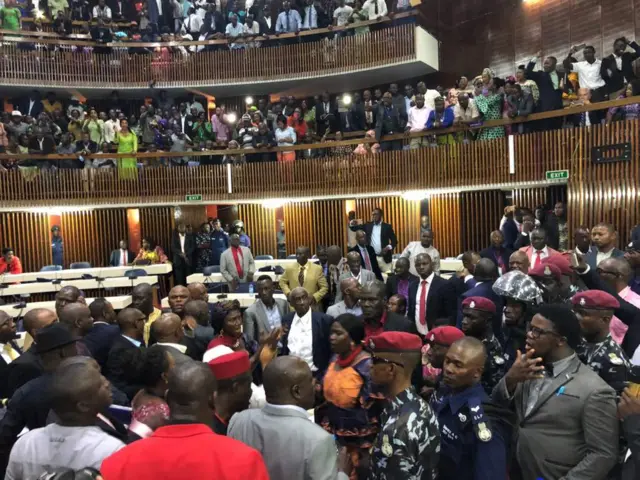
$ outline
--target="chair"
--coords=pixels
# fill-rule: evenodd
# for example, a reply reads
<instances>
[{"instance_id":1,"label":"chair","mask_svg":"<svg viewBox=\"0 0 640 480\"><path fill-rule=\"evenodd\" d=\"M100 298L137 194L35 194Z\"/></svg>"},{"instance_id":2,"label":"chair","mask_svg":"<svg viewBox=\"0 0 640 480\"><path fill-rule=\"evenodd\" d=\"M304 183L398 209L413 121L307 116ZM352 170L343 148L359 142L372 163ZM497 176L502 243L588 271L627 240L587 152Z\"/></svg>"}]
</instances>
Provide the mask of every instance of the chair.
<instances>
[{"instance_id":1,"label":"chair","mask_svg":"<svg viewBox=\"0 0 640 480\"><path fill-rule=\"evenodd\" d=\"M58 265L45 265L47 266L43 266L40 270L40 272L44 272L57 271L62 270L62 266Z\"/></svg>"},{"instance_id":2,"label":"chair","mask_svg":"<svg viewBox=\"0 0 640 480\"><path fill-rule=\"evenodd\" d=\"M271 255L257 255L255 258L255 260L272 260L275 258Z\"/></svg>"},{"instance_id":3,"label":"chair","mask_svg":"<svg viewBox=\"0 0 640 480\"><path fill-rule=\"evenodd\" d=\"M70 268L71 269L79 269L92 268L91 264L88 262L74 262L76 263L71 263Z\"/></svg>"},{"instance_id":4,"label":"chair","mask_svg":"<svg viewBox=\"0 0 640 480\"><path fill-rule=\"evenodd\" d=\"M210 275L214 273L220 273L220 266L218 265L214 265L212 266L208 266L203 268L203 274L205 277Z\"/></svg>"},{"instance_id":5,"label":"chair","mask_svg":"<svg viewBox=\"0 0 640 480\"><path fill-rule=\"evenodd\" d=\"M285 258L290 259L295 259L298 257L294 254L288 256Z\"/></svg>"},{"instance_id":6,"label":"chair","mask_svg":"<svg viewBox=\"0 0 640 480\"><path fill-rule=\"evenodd\" d=\"M125 271L124 276L133 280L137 279L137 278L142 276L146 276L147 274L146 270L142 269L133 269Z\"/></svg>"}]
</instances>

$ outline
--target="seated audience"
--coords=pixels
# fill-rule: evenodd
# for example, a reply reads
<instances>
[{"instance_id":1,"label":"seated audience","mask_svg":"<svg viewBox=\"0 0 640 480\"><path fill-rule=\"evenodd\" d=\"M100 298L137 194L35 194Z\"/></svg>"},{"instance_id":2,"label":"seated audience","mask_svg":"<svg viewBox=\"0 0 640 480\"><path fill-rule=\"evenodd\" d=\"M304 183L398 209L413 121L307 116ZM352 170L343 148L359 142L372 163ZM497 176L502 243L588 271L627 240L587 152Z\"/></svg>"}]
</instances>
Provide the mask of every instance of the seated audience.
<instances>
[{"instance_id":1,"label":"seated audience","mask_svg":"<svg viewBox=\"0 0 640 480\"><path fill-rule=\"evenodd\" d=\"M4 248L2 251L2 256L0 259L0 274L8 273L11 274L18 274L23 273L22 265L20 260L14 253L13 248Z\"/></svg>"}]
</instances>

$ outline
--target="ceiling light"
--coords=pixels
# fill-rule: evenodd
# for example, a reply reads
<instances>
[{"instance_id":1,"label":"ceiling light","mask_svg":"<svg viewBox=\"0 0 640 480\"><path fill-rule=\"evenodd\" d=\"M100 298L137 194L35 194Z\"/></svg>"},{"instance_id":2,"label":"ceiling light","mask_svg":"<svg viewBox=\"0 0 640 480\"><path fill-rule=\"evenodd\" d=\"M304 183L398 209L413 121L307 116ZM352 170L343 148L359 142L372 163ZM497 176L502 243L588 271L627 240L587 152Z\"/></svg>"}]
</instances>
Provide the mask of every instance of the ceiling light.
<instances>
[{"instance_id":1,"label":"ceiling light","mask_svg":"<svg viewBox=\"0 0 640 480\"><path fill-rule=\"evenodd\" d=\"M246 106L247 105L252 105L254 101L253 98L254 97L248 96L245 99Z\"/></svg>"},{"instance_id":2,"label":"ceiling light","mask_svg":"<svg viewBox=\"0 0 640 480\"><path fill-rule=\"evenodd\" d=\"M351 95L348 94L344 94L342 98L344 106L345 105L350 105L352 101L352 99Z\"/></svg>"}]
</instances>

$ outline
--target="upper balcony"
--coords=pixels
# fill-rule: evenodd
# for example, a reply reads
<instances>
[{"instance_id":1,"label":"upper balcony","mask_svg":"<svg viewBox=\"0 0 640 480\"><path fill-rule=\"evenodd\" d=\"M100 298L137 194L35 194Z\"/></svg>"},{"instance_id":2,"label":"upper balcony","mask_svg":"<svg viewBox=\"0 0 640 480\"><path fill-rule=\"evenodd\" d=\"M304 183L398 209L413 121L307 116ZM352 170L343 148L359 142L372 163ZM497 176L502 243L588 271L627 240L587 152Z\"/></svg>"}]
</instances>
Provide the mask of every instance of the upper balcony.
<instances>
[{"instance_id":1,"label":"upper balcony","mask_svg":"<svg viewBox=\"0 0 640 480\"><path fill-rule=\"evenodd\" d=\"M80 89L89 96L96 95L105 90L127 90L134 94L153 85L157 88L196 88L205 93L213 93L217 96L236 95L244 93L265 94L277 91L294 92L301 79L309 91L332 90L333 83L343 92L395 79L409 78L438 71L438 40L414 23L401 23L412 19L413 11L380 21L371 21L326 29L250 39L261 44L259 48L228 50L228 40L183 41L162 43L116 42L101 44L82 38L62 39L50 32L13 32L0 30L3 44L0 48L0 86L11 86L16 89L65 88ZM216 50L188 54L180 53L171 47L188 47L216 46ZM335 34L371 25L376 25L369 33L341 37ZM110 53L95 53L95 47L110 48ZM326 36L316 41L303 41L311 36ZM25 45L38 47L32 50L25 49ZM146 54L132 53L134 48ZM293 44L279 45L292 40Z\"/></svg>"}]
</instances>

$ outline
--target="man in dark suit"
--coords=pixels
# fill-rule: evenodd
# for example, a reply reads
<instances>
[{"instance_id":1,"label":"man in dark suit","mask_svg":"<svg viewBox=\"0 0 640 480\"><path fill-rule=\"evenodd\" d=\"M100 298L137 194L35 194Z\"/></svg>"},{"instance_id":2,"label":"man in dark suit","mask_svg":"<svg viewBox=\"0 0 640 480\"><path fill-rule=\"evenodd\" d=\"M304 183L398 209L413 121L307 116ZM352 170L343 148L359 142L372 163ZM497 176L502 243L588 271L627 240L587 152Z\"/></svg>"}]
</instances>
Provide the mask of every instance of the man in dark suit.
<instances>
[{"instance_id":1,"label":"man in dark suit","mask_svg":"<svg viewBox=\"0 0 640 480\"><path fill-rule=\"evenodd\" d=\"M206 3L206 11L200 31L200 35L204 35L206 39L210 39L217 35L223 35L225 30L226 24L222 15L216 8L216 3Z\"/></svg>"},{"instance_id":2,"label":"man in dark suit","mask_svg":"<svg viewBox=\"0 0 640 480\"><path fill-rule=\"evenodd\" d=\"M349 110L348 115L350 127L351 131L362 131L367 130L365 120L365 107L361 96L359 92L355 92L353 98L353 103Z\"/></svg>"},{"instance_id":3,"label":"man in dark suit","mask_svg":"<svg viewBox=\"0 0 640 480\"><path fill-rule=\"evenodd\" d=\"M350 251L357 252L361 258L361 264L362 268L373 272L378 280L383 281L383 279L374 249L367 242L368 238L366 233L363 229L356 232L356 246L348 250Z\"/></svg>"},{"instance_id":4,"label":"man in dark suit","mask_svg":"<svg viewBox=\"0 0 640 480\"><path fill-rule=\"evenodd\" d=\"M120 335L115 338L108 355L104 371L105 377L117 388L125 393L131 400L142 387L139 381L139 373L143 355L142 351L145 315L137 309L131 308L125 308L117 315L117 321L120 328Z\"/></svg>"},{"instance_id":5,"label":"man in dark suit","mask_svg":"<svg viewBox=\"0 0 640 480\"><path fill-rule=\"evenodd\" d=\"M111 251L109 265L114 267L121 266L129 266L133 261L135 257L134 253L128 250L127 243L125 240L119 240L119 248Z\"/></svg>"},{"instance_id":6,"label":"man in dark suit","mask_svg":"<svg viewBox=\"0 0 640 480\"><path fill-rule=\"evenodd\" d=\"M423 337L435 326L436 319L447 319L449 324L452 324L455 317L456 307L456 301L452 285L447 281L433 272L433 263L431 258L426 252L415 256L415 268L420 277L418 283L412 283L409 287L408 309L407 316L411 320L416 331Z\"/></svg>"},{"instance_id":7,"label":"man in dark suit","mask_svg":"<svg viewBox=\"0 0 640 480\"><path fill-rule=\"evenodd\" d=\"M608 92L612 100L620 94L627 83L637 78L634 71L633 63L640 55L640 46L634 41L629 42L624 36L615 40L613 46L614 50L612 54L602 59L602 67L601 74L606 83ZM628 46L635 50L632 52L627 51ZM620 67L617 66L620 62Z\"/></svg>"},{"instance_id":8,"label":"man in dark suit","mask_svg":"<svg viewBox=\"0 0 640 480\"><path fill-rule=\"evenodd\" d=\"M192 265L192 260L196 247L195 240L192 234L187 233L185 224L180 223L172 235L171 247L173 258L173 268L175 280L175 285L187 286L187 276L191 273Z\"/></svg>"},{"instance_id":9,"label":"man in dark suit","mask_svg":"<svg viewBox=\"0 0 640 480\"><path fill-rule=\"evenodd\" d=\"M0 342L2 349L0 353L0 398L7 398L8 384L8 372L9 366L13 361L17 360L22 353L21 349L17 345L14 340L16 337L16 327L13 318L3 311L0 311Z\"/></svg>"},{"instance_id":10,"label":"man in dark suit","mask_svg":"<svg viewBox=\"0 0 640 480\"><path fill-rule=\"evenodd\" d=\"M532 59L527 66L526 73L527 78L535 81L538 86L540 95L536 112L543 112L557 110L563 108L562 97L562 90L560 87L560 77L556 69L557 59L552 56L546 58L543 63L543 71L534 71L537 57ZM543 130L555 129L560 127L562 122L562 118L552 118L540 121L539 128Z\"/></svg>"},{"instance_id":11,"label":"man in dark suit","mask_svg":"<svg viewBox=\"0 0 640 480\"><path fill-rule=\"evenodd\" d=\"M17 102L16 103L16 109L20 111L24 116L30 116L35 118L42 112L44 108L41 99L41 95L39 91L34 90L26 97L24 97Z\"/></svg>"},{"instance_id":12,"label":"man in dark suit","mask_svg":"<svg viewBox=\"0 0 640 480\"><path fill-rule=\"evenodd\" d=\"M568 238L568 227L565 212L565 206L563 202L555 202L553 213L546 218L544 226L547 232L547 241L549 246L557 250L564 251L569 249ZM560 233L563 232L562 240Z\"/></svg>"},{"instance_id":13,"label":"man in dark suit","mask_svg":"<svg viewBox=\"0 0 640 480\"><path fill-rule=\"evenodd\" d=\"M93 358L97 361L101 368L105 366L109 352L114 341L120 334L120 330L116 323L116 313L111 303L104 298L97 298L88 306L94 321L92 329L84 336L83 341L89 350Z\"/></svg>"},{"instance_id":14,"label":"man in dark suit","mask_svg":"<svg viewBox=\"0 0 640 480\"><path fill-rule=\"evenodd\" d=\"M294 311L284 316L282 322L284 333L281 339L282 347L282 355L295 355L306 361L310 366L315 377L319 379L323 377L328 367L331 355L331 350L329 339L331 326L334 318L319 312L311 311L312 296L302 287L296 287L290 292L289 299ZM312 355L308 355L309 350L309 346ZM309 339L309 329L312 333Z\"/></svg>"},{"instance_id":15,"label":"man in dark suit","mask_svg":"<svg viewBox=\"0 0 640 480\"><path fill-rule=\"evenodd\" d=\"M390 331L400 331L414 333L415 330L408 319L402 315L387 311L387 299L385 285L379 281L375 281L364 284L361 288L358 296L363 315L362 315L365 325L365 337L375 336L383 332Z\"/></svg>"},{"instance_id":16,"label":"man in dark suit","mask_svg":"<svg viewBox=\"0 0 640 480\"><path fill-rule=\"evenodd\" d=\"M383 211L380 207L376 207L372 212L372 221L364 224L349 226L352 231L364 230L369 241L369 245L373 248L377 257L378 263L382 272L387 272L391 270L392 264L392 258L393 252L397 245L397 239L392 226L388 223L383 222Z\"/></svg>"},{"instance_id":17,"label":"man in dark suit","mask_svg":"<svg viewBox=\"0 0 640 480\"><path fill-rule=\"evenodd\" d=\"M41 127L34 128L34 135L30 137L28 145L29 153L34 155L36 159L27 161L22 163L23 166L35 166L47 169L56 166L56 162L43 159L38 159L38 155L49 155L55 153L56 149L56 144L49 131L44 129Z\"/></svg>"},{"instance_id":18,"label":"man in dark suit","mask_svg":"<svg viewBox=\"0 0 640 480\"><path fill-rule=\"evenodd\" d=\"M337 105L330 100L329 92L324 92L322 95L321 101L316 104L316 130L319 135L324 135L327 131L334 132L339 130L339 115Z\"/></svg>"},{"instance_id":19,"label":"man in dark suit","mask_svg":"<svg viewBox=\"0 0 640 480\"><path fill-rule=\"evenodd\" d=\"M509 269L509 259L514 250L504 247L504 234L499 230L495 231L491 232L490 239L490 247L483 249L480 253L480 258L487 258L495 262L501 271L501 273L506 273Z\"/></svg>"},{"instance_id":20,"label":"man in dark suit","mask_svg":"<svg viewBox=\"0 0 640 480\"><path fill-rule=\"evenodd\" d=\"M411 284L419 282L419 278L410 273L410 262L408 258L402 257L396 261L394 268L394 273L389 275L386 282L386 295L388 299L395 295L402 295L408 303L409 289Z\"/></svg>"},{"instance_id":21,"label":"man in dark suit","mask_svg":"<svg viewBox=\"0 0 640 480\"><path fill-rule=\"evenodd\" d=\"M170 354L173 358L176 364L180 364L193 360L186 354L187 348L183 341L184 333L181 319L178 315L171 313L166 313L161 315L151 326L152 337L157 341L151 348L161 348Z\"/></svg>"},{"instance_id":22,"label":"man in dark suit","mask_svg":"<svg viewBox=\"0 0 640 480\"><path fill-rule=\"evenodd\" d=\"M402 140L381 141L382 136L397 134L404 132L406 122L404 121L403 112L393 105L393 99L390 92L386 92L383 96L382 102L378 107L376 115L376 125L375 129L376 135L376 140L380 143L381 151L397 151L402 150L403 143Z\"/></svg>"},{"instance_id":23,"label":"man in dark suit","mask_svg":"<svg viewBox=\"0 0 640 480\"><path fill-rule=\"evenodd\" d=\"M472 297L483 297L492 301L496 306L496 314L492 316L491 323L492 331L498 340L502 342L502 324L503 302L500 296L495 293L492 288L493 284L498 276L497 266L491 259L482 258L475 267L474 274L474 278L477 283L475 287L471 288L461 295L458 300L457 317L457 327L461 328L463 314L462 311L462 303L465 298Z\"/></svg>"},{"instance_id":24,"label":"man in dark suit","mask_svg":"<svg viewBox=\"0 0 640 480\"><path fill-rule=\"evenodd\" d=\"M76 145L76 153L80 155L86 155L96 153L98 149L97 143L91 140L90 135L87 131L82 133L82 138L77 141L75 147Z\"/></svg>"},{"instance_id":25,"label":"man in dark suit","mask_svg":"<svg viewBox=\"0 0 640 480\"><path fill-rule=\"evenodd\" d=\"M475 287L477 283L473 275L475 270L475 266L481 259L480 255L474 251L470 250L463 253L461 258L463 269L462 271L455 274L449 280L454 290L454 294L455 298L459 298L464 293L471 288Z\"/></svg>"},{"instance_id":26,"label":"man in dark suit","mask_svg":"<svg viewBox=\"0 0 640 480\"><path fill-rule=\"evenodd\" d=\"M596 269L600 261L610 257L617 258L624 257L624 252L616 248L617 238L617 233L613 225L605 223L599 223L591 230L591 237L595 248L591 249L585 256L585 261L592 269Z\"/></svg>"},{"instance_id":27,"label":"man in dark suit","mask_svg":"<svg viewBox=\"0 0 640 480\"><path fill-rule=\"evenodd\" d=\"M520 224L522 221L522 213L514 206L510 206L504 208L504 221L500 229L504 237L504 247L513 249L515 243L518 239L518 236L520 232ZM515 218L517 214L518 219Z\"/></svg>"}]
</instances>

